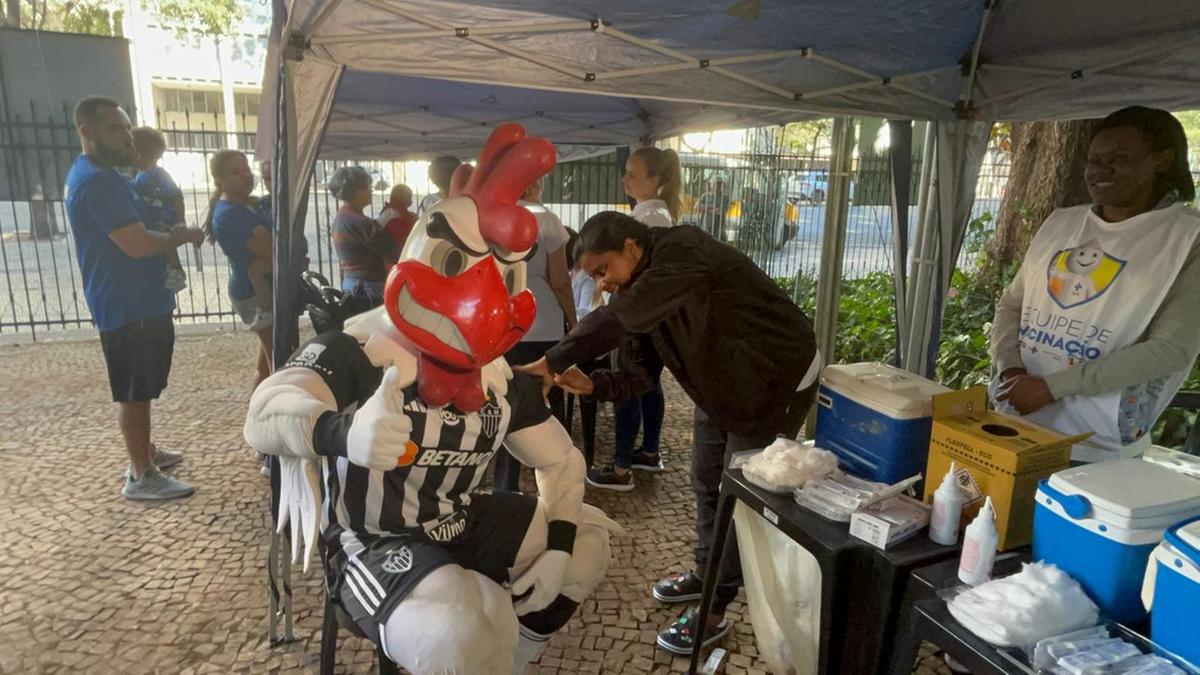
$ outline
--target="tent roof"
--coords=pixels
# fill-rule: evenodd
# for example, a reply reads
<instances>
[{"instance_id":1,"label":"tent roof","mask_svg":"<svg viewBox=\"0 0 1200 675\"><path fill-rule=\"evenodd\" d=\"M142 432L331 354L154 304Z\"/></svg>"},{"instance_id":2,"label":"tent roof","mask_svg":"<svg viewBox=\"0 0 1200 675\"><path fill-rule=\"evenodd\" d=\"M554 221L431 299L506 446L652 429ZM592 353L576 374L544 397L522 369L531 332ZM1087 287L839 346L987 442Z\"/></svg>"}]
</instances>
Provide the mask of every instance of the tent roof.
<instances>
[{"instance_id":1,"label":"tent roof","mask_svg":"<svg viewBox=\"0 0 1200 675\"><path fill-rule=\"evenodd\" d=\"M759 126L796 119L796 114L669 102L450 81L402 75L347 70L342 77L322 145L322 156L329 158L393 158L443 153L468 154L476 151L483 137L500 122L519 121L531 135L553 138L562 160L585 155L616 145L636 143L646 136L660 137L695 128Z\"/></svg>"},{"instance_id":2,"label":"tent roof","mask_svg":"<svg viewBox=\"0 0 1200 675\"><path fill-rule=\"evenodd\" d=\"M1200 57L1200 11L1196 0L1147 3L1128 0L1057 0L1053 2L974 0L654 0L291 0L281 38L271 42L277 57L285 44L314 71L343 69L322 153L382 157L478 146L494 124L514 119L562 144L617 144L697 129L784 122L816 115L849 114L941 120L964 116L979 119L1039 119L1099 116L1131 102L1174 109L1200 107L1200 78L1192 73ZM979 68L963 67L977 49ZM267 86L279 76L268 65Z\"/></svg>"}]
</instances>

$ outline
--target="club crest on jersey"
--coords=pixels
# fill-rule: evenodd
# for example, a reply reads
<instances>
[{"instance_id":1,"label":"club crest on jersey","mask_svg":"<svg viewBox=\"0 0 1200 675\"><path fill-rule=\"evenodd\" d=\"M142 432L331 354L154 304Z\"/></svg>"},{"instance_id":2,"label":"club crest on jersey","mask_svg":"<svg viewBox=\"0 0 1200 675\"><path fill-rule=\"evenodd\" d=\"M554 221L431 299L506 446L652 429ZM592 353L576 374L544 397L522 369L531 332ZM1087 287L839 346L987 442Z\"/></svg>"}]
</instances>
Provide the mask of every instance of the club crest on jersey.
<instances>
[{"instance_id":1,"label":"club crest on jersey","mask_svg":"<svg viewBox=\"0 0 1200 675\"><path fill-rule=\"evenodd\" d=\"M498 433L503 414L501 407L493 400L489 400L479 411L480 420L483 434L488 437L495 437Z\"/></svg>"},{"instance_id":2,"label":"club crest on jersey","mask_svg":"<svg viewBox=\"0 0 1200 675\"><path fill-rule=\"evenodd\" d=\"M399 547L401 548L389 550L386 558L380 566L386 572L394 574L401 574L410 570L413 563L413 555L411 549L406 546Z\"/></svg>"}]
</instances>

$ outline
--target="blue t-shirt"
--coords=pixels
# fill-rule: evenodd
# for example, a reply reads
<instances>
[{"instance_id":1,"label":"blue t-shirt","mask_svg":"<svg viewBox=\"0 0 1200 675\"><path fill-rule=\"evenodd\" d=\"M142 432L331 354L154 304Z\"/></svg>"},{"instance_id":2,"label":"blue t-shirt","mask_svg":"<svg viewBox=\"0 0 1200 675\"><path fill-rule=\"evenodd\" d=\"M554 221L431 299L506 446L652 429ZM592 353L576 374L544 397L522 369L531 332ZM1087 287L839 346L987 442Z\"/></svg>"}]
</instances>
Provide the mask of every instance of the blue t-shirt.
<instances>
[{"instance_id":1,"label":"blue t-shirt","mask_svg":"<svg viewBox=\"0 0 1200 675\"><path fill-rule=\"evenodd\" d=\"M86 155L80 155L68 172L66 210L76 245L76 254L83 281L86 300L97 328L102 331L114 330L132 321L169 315L175 308L174 294L164 287L166 258L162 256L134 259L125 254L109 236L111 232L136 222L149 223L147 208L130 179L112 169L96 163Z\"/></svg>"},{"instance_id":2,"label":"blue t-shirt","mask_svg":"<svg viewBox=\"0 0 1200 675\"><path fill-rule=\"evenodd\" d=\"M248 268L254 260L254 255L246 246L256 228L261 226L271 230L270 219L258 209L251 206L238 204L221 199L215 204L212 214L213 232L218 243L231 262L228 287L230 297L236 301L250 297L255 294L248 275Z\"/></svg>"},{"instance_id":3,"label":"blue t-shirt","mask_svg":"<svg viewBox=\"0 0 1200 675\"><path fill-rule=\"evenodd\" d=\"M161 167L156 166L149 170L139 171L134 179L139 194L143 199L149 210L149 220L144 224L150 229L165 230L182 221L182 214L176 214L172 204L173 197L181 195L181 191L167 171Z\"/></svg>"}]
</instances>

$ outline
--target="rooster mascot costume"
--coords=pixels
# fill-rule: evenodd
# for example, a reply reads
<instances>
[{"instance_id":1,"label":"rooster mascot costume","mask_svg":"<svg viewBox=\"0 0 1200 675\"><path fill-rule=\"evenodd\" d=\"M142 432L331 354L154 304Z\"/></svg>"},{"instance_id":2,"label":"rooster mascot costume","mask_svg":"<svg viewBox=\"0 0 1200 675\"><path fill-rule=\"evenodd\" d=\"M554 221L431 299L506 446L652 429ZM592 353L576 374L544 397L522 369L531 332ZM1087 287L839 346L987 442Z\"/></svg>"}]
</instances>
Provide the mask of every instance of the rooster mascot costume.
<instances>
[{"instance_id":1,"label":"rooster mascot costume","mask_svg":"<svg viewBox=\"0 0 1200 675\"><path fill-rule=\"evenodd\" d=\"M526 138L522 126L508 123L492 132L474 168L465 164L454 174L449 197L421 216L387 282L384 305L348 321L345 330L323 333L305 344L253 393L244 432L250 446L280 459L280 528L291 526L294 558L302 547L306 564L319 536L324 546L328 587L333 598L396 664L414 673L519 673L566 622L603 576L609 561L608 533L617 527L596 509L583 505L585 467L581 454L544 403L539 379L511 372L502 355L520 340L535 319L535 301L525 286L526 264L537 242L535 217L516 202L526 187L552 169L556 150L545 138ZM500 445L535 472L538 495L482 492L478 487Z\"/></svg>"}]
</instances>

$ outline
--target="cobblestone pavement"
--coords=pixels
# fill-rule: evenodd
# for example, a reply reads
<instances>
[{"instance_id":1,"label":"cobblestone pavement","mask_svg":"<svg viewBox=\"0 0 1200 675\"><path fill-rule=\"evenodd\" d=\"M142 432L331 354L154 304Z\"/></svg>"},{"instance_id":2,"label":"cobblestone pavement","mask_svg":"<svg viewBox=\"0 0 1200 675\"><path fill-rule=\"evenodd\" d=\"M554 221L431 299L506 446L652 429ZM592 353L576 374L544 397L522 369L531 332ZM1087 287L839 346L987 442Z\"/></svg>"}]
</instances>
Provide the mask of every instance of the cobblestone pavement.
<instances>
[{"instance_id":1,"label":"cobblestone pavement","mask_svg":"<svg viewBox=\"0 0 1200 675\"><path fill-rule=\"evenodd\" d=\"M240 433L253 368L254 340L248 333L225 331L179 337L170 388L154 409L154 439L163 446L184 451L188 460L174 474L198 488L190 499L155 506L129 502L119 495L125 461L97 340L0 347L0 561L0 673L135 673L316 672L321 602L319 572L294 573L297 643L271 648L264 644L266 601L264 565L267 536L267 485ZM649 598L649 585L665 572L684 569L692 557L692 512L687 463L691 432L690 405L671 381L663 442L667 472L640 479L635 492L620 495L589 490L588 498L626 526L627 534L613 541L613 569L530 673L659 673L684 671L687 662L654 648L655 632L677 614ZM724 645L731 653L728 674L764 674L741 602L731 607L736 629ZM339 672L369 672L373 667L373 648L343 633L338 656ZM611 419L605 415L600 420L600 456L611 444ZM933 657L924 657L918 673L948 672Z\"/></svg>"}]
</instances>

